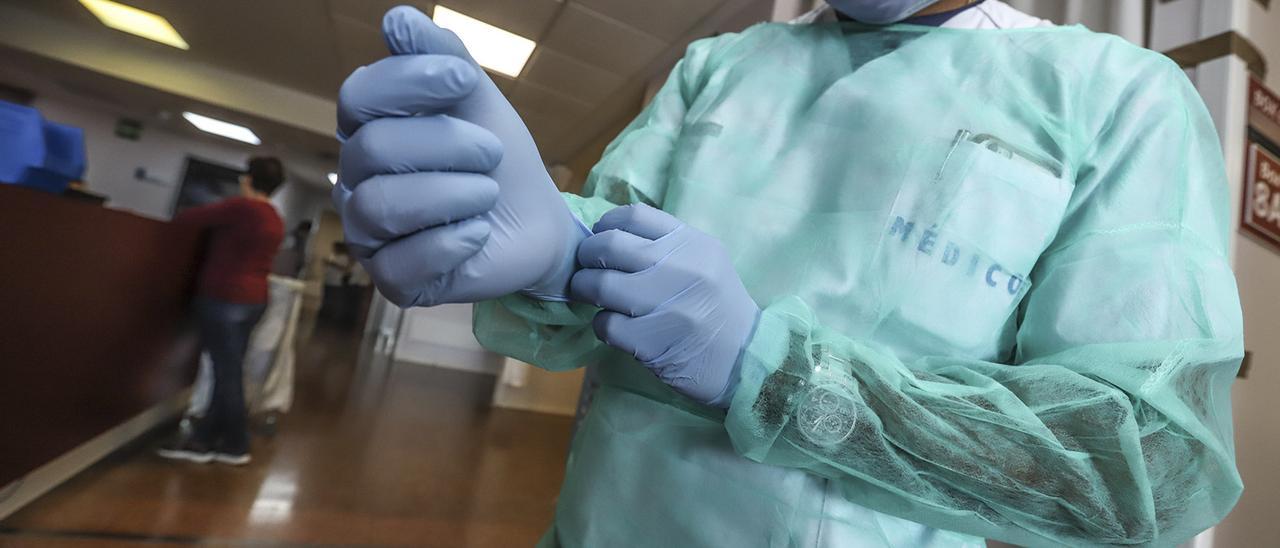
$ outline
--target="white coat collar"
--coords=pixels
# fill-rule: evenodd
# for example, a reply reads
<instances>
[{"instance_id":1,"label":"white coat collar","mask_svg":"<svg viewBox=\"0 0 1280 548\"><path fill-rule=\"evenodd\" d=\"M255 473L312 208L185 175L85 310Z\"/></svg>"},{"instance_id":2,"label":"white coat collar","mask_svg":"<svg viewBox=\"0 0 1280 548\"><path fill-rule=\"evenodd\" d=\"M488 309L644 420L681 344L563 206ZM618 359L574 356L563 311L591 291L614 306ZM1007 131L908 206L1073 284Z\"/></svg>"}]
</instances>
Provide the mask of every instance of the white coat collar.
<instances>
[{"instance_id":1,"label":"white coat collar","mask_svg":"<svg viewBox=\"0 0 1280 548\"><path fill-rule=\"evenodd\" d=\"M1052 22L1026 14L999 0L985 0L980 4L960 13L941 25L942 28L973 29L1005 29L1053 26ZM836 22L835 10L823 1L820 6L792 21L796 24L804 24L818 22Z\"/></svg>"}]
</instances>

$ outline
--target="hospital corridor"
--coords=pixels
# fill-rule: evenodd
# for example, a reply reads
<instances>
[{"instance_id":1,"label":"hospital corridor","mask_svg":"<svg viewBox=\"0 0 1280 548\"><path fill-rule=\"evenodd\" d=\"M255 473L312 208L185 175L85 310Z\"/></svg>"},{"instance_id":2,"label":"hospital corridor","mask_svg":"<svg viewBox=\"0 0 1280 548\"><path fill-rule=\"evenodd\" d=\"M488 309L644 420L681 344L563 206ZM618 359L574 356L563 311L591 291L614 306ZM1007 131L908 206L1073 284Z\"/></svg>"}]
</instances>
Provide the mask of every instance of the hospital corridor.
<instances>
[{"instance_id":1,"label":"hospital corridor","mask_svg":"<svg viewBox=\"0 0 1280 548\"><path fill-rule=\"evenodd\" d=\"M336 545L518 546L535 543L551 517L569 440L571 418L488 408L494 380L489 376L410 364L358 363L359 338L350 332L331 328L317 333L298 358L295 407L270 432L264 423L255 439L255 460L244 467L212 467L170 462L153 455L157 440L138 439L4 520L0 546L140 546L229 545L331 546Z\"/></svg>"},{"instance_id":2,"label":"hospital corridor","mask_svg":"<svg viewBox=\"0 0 1280 548\"><path fill-rule=\"evenodd\" d=\"M1280 5L1257 0L0 0L0 548L293 547L955 548L1064 547L1243 548L1280 546L1280 409L1280 122Z\"/></svg>"}]
</instances>

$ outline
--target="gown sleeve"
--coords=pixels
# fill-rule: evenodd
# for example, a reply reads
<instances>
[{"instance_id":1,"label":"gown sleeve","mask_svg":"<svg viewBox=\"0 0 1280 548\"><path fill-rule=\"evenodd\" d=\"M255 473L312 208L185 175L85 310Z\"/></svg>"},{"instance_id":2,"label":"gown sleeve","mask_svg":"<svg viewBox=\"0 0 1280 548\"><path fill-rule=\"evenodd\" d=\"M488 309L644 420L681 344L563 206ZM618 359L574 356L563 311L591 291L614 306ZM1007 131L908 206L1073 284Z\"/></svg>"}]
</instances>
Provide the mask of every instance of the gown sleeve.
<instances>
[{"instance_id":1,"label":"gown sleeve","mask_svg":"<svg viewBox=\"0 0 1280 548\"><path fill-rule=\"evenodd\" d=\"M588 226L592 226L604 213L618 206L641 202L661 207L673 154L688 107L696 93L702 68L714 44L730 35L694 42L650 103L606 149L599 163L592 169L584 188L584 196L564 194L571 211ZM568 370L590 363L605 347L595 336L589 324L599 308L584 304L540 301L520 294L511 294L497 299L476 303L473 315L473 332L480 343L488 349L549 370Z\"/></svg>"},{"instance_id":2,"label":"gown sleeve","mask_svg":"<svg viewBox=\"0 0 1280 548\"><path fill-rule=\"evenodd\" d=\"M1196 92L1176 65L1162 63L1131 84L1076 169L1076 186L1061 229L1032 272L1033 286L1020 307L1016 357L1010 365L938 355L903 362L887 349L825 328L808 304L793 295L768 305L742 358L740 382L725 423L736 450L754 461L803 469L835 481L846 498L870 508L936 527L1032 546L1119 544L1172 546L1213 525L1229 512L1243 489L1234 462L1229 390L1243 356L1241 311L1227 253L1229 215L1225 172L1216 132Z\"/></svg>"}]
</instances>

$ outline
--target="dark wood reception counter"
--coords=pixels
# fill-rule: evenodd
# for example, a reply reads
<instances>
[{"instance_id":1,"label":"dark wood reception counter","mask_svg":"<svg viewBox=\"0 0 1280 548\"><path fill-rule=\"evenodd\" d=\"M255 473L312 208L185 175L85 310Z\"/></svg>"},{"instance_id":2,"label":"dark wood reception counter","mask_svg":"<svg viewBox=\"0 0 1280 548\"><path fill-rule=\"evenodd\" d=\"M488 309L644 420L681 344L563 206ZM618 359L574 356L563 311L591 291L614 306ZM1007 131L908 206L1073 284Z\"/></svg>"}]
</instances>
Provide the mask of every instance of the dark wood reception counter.
<instances>
[{"instance_id":1,"label":"dark wood reception counter","mask_svg":"<svg viewBox=\"0 0 1280 548\"><path fill-rule=\"evenodd\" d=\"M194 380L197 336L188 311L199 252L199 235L187 229L86 203L9 185L0 185L0 487L12 486L30 473L181 393Z\"/></svg>"}]
</instances>

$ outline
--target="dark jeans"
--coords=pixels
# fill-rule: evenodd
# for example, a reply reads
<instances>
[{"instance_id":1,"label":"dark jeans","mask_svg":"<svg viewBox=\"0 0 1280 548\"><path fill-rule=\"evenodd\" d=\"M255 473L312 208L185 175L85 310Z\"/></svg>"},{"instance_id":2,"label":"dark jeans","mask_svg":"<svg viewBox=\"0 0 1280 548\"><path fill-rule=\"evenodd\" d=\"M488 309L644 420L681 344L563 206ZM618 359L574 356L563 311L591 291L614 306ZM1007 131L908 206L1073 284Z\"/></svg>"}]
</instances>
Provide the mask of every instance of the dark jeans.
<instances>
[{"instance_id":1,"label":"dark jeans","mask_svg":"<svg viewBox=\"0 0 1280 548\"><path fill-rule=\"evenodd\" d=\"M266 305L235 303L200 297L194 301L200 328L201 346L211 357L214 382L209 407L203 419L197 422L194 434L196 439L223 452L234 454L247 453L249 446L248 426L243 385L243 362L253 329L265 311Z\"/></svg>"}]
</instances>

